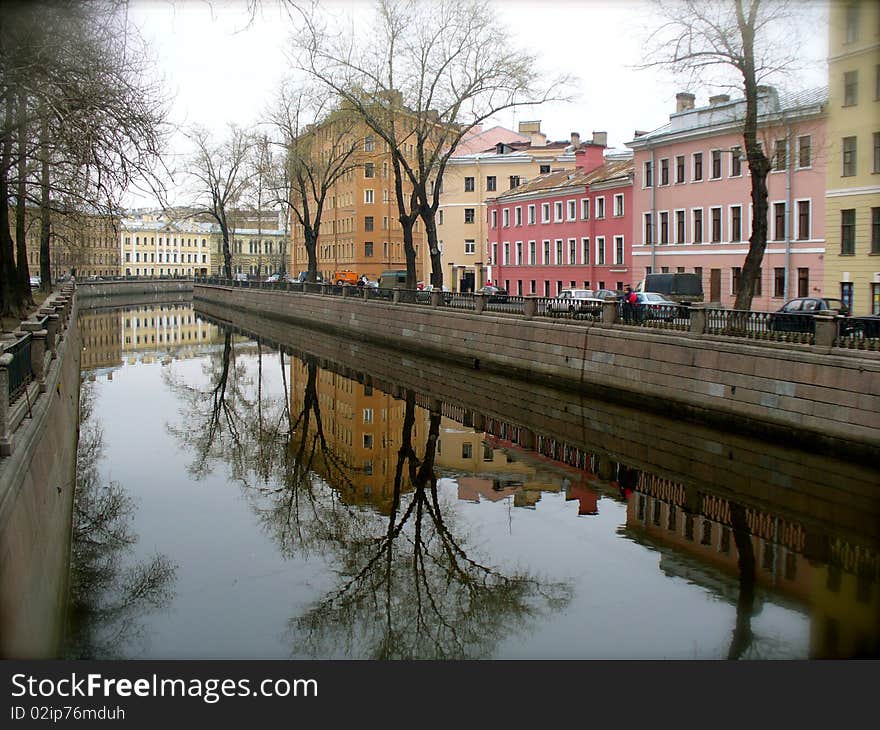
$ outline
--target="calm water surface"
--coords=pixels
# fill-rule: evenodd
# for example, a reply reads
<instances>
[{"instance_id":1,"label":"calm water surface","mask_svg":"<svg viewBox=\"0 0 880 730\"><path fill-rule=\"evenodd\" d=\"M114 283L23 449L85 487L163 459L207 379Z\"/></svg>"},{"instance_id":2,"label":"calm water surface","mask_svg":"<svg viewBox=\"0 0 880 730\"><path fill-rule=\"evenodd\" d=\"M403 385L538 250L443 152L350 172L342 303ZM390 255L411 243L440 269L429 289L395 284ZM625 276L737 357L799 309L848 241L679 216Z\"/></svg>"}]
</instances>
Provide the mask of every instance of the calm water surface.
<instances>
[{"instance_id":1,"label":"calm water surface","mask_svg":"<svg viewBox=\"0 0 880 730\"><path fill-rule=\"evenodd\" d=\"M743 477L743 495L718 486L732 467L720 454L716 466L694 463L696 474L644 469L646 463L669 463L668 454L645 454L638 464L553 433L524 429L516 412L479 414L452 399L373 378L344 364L284 351L199 318L187 303L82 312L84 379L70 656L141 658L788 658L877 655L880 614L876 533L842 514L850 495L835 496L841 485L800 492L796 467L771 468L776 455L755 451L755 477ZM876 473L851 466L840 478L848 487L876 479ZM778 482L770 500L746 482ZM861 496L876 511L876 496Z\"/></svg>"}]
</instances>

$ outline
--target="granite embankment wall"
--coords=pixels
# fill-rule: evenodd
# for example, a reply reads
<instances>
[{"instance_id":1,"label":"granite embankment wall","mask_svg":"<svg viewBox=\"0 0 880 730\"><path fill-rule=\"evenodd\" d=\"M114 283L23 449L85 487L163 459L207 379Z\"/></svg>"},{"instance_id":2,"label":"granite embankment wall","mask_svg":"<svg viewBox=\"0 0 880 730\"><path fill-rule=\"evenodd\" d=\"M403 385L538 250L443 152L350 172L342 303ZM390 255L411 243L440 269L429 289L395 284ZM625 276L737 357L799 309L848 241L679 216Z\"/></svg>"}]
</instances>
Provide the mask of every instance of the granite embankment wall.
<instances>
[{"instance_id":1,"label":"granite embankment wall","mask_svg":"<svg viewBox=\"0 0 880 730\"><path fill-rule=\"evenodd\" d=\"M139 295L164 295L191 294L193 290L193 279L137 279L127 280L116 280L85 281L77 283L77 293L84 306L87 300L90 308L102 306L97 300L107 300L107 304L116 304L115 299L120 296L133 297Z\"/></svg>"},{"instance_id":2,"label":"granite embankment wall","mask_svg":"<svg viewBox=\"0 0 880 730\"><path fill-rule=\"evenodd\" d=\"M313 330L429 356L465 366L621 404L831 452L844 451L866 460L880 457L880 358L876 353L836 352L829 348L778 343L757 343L731 338L652 330L624 325L587 324L464 311L313 294L195 284L194 303L205 302L305 326Z\"/></svg>"},{"instance_id":3,"label":"granite embankment wall","mask_svg":"<svg viewBox=\"0 0 880 730\"><path fill-rule=\"evenodd\" d=\"M42 373L4 414L15 427L5 434L3 455L0 459L0 658L52 658L58 656L63 638L68 584L79 411L81 341L76 322L76 296L71 292L64 308L59 307L50 337L54 355L47 349ZM16 409L27 408L22 419L14 417Z\"/></svg>"}]
</instances>

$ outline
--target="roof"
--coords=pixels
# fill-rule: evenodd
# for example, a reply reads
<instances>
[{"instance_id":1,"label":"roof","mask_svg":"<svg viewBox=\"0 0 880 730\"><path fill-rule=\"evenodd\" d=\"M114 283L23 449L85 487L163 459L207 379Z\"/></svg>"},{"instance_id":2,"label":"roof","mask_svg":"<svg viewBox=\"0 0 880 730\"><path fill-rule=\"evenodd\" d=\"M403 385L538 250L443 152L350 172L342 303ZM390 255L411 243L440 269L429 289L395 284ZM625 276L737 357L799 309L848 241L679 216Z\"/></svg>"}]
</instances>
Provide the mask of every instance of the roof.
<instances>
[{"instance_id":1,"label":"roof","mask_svg":"<svg viewBox=\"0 0 880 730\"><path fill-rule=\"evenodd\" d=\"M528 142L529 138L512 130L497 125L486 130L476 131L476 128L462 138L456 149L455 156L459 156L484 151L490 148L494 149L495 145L501 142L511 143L516 142Z\"/></svg>"},{"instance_id":2,"label":"roof","mask_svg":"<svg viewBox=\"0 0 880 730\"><path fill-rule=\"evenodd\" d=\"M581 188L631 178L633 173L633 162L632 158L606 160L603 165L589 172L581 168L553 172L538 176L521 185L494 198L495 202L528 195L532 195L570 188Z\"/></svg>"},{"instance_id":3,"label":"roof","mask_svg":"<svg viewBox=\"0 0 880 730\"><path fill-rule=\"evenodd\" d=\"M745 97L672 113L669 122L628 142L628 147L641 147L652 141L674 136L705 133L740 124L745 116ZM763 92L759 94L758 125L777 119L781 116L809 114L823 111L828 101L828 87L820 87L804 90L794 93L778 94L772 87L764 87Z\"/></svg>"}]
</instances>

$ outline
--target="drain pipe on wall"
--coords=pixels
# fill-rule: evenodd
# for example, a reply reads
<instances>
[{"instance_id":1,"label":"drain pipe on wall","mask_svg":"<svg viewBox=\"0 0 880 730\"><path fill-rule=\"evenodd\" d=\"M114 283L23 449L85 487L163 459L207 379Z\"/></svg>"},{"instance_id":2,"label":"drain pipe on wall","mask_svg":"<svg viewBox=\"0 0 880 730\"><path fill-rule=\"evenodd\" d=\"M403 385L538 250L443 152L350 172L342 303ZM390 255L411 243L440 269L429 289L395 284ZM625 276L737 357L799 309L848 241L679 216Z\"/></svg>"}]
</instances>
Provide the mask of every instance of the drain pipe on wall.
<instances>
[{"instance_id":1,"label":"drain pipe on wall","mask_svg":"<svg viewBox=\"0 0 880 730\"><path fill-rule=\"evenodd\" d=\"M791 298L790 291L791 274L790 267L791 258L792 220L792 169L794 154L791 123L785 120L785 116L783 112L783 121L785 125L786 135L787 154L786 177L785 242L785 300L787 301Z\"/></svg>"},{"instance_id":2,"label":"drain pipe on wall","mask_svg":"<svg viewBox=\"0 0 880 730\"><path fill-rule=\"evenodd\" d=\"M657 227L655 204L655 192L657 180L657 171L655 165L655 151L652 142L649 142L649 148L651 152L651 188L650 192L651 200L651 272L656 274L656 265L655 261L657 237L656 233Z\"/></svg>"}]
</instances>

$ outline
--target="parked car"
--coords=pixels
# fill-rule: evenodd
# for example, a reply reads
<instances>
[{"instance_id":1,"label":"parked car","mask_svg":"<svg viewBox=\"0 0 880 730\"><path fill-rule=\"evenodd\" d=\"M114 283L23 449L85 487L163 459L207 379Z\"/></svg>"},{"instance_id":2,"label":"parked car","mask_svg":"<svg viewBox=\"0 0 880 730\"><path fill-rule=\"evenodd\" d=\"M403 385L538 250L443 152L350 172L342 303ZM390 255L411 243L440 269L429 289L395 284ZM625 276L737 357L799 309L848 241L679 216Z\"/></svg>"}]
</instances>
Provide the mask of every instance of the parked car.
<instances>
[{"instance_id":1,"label":"parked car","mask_svg":"<svg viewBox=\"0 0 880 730\"><path fill-rule=\"evenodd\" d=\"M356 272L349 270L340 270L335 272L334 271L333 280L337 286L345 284L356 285L359 277Z\"/></svg>"},{"instance_id":2,"label":"parked car","mask_svg":"<svg viewBox=\"0 0 880 730\"><path fill-rule=\"evenodd\" d=\"M636 292L638 300L638 308L635 313L637 317L641 319L662 320L669 321L675 318L679 313L679 304L672 300L661 294L650 292Z\"/></svg>"},{"instance_id":3,"label":"parked car","mask_svg":"<svg viewBox=\"0 0 880 730\"><path fill-rule=\"evenodd\" d=\"M237 272L239 273L235 273L233 277L234 281L246 281L248 280L248 276L247 274L242 272Z\"/></svg>"},{"instance_id":4,"label":"parked car","mask_svg":"<svg viewBox=\"0 0 880 730\"><path fill-rule=\"evenodd\" d=\"M308 279L308 271L300 271L297 276L296 281L302 282L306 282ZM322 283L323 281L322 275L320 273L316 273L316 280L315 278L316 283Z\"/></svg>"},{"instance_id":5,"label":"parked car","mask_svg":"<svg viewBox=\"0 0 880 730\"><path fill-rule=\"evenodd\" d=\"M487 295L487 302L492 303L508 302L509 295L506 289L492 285L485 285L476 290L476 293Z\"/></svg>"},{"instance_id":6,"label":"parked car","mask_svg":"<svg viewBox=\"0 0 880 730\"><path fill-rule=\"evenodd\" d=\"M604 300L615 300L619 299L622 295L622 293L615 290L605 289L599 289L594 292L594 296L599 299Z\"/></svg>"},{"instance_id":7,"label":"parked car","mask_svg":"<svg viewBox=\"0 0 880 730\"><path fill-rule=\"evenodd\" d=\"M378 282L379 288L388 289L392 289L396 287L400 287L402 288L406 286L407 273L405 269L403 270L391 270L383 271Z\"/></svg>"},{"instance_id":8,"label":"parked car","mask_svg":"<svg viewBox=\"0 0 880 730\"><path fill-rule=\"evenodd\" d=\"M594 291L589 289L563 289L556 298L548 301L547 306L548 312L553 313L567 312L597 318L601 317L603 305L605 300L596 296Z\"/></svg>"},{"instance_id":9,"label":"parked car","mask_svg":"<svg viewBox=\"0 0 880 730\"><path fill-rule=\"evenodd\" d=\"M636 285L636 291L650 292L662 294L671 300L686 306L698 302L702 302L704 298L701 275L696 273L675 272L677 273L655 273L647 274L645 278Z\"/></svg>"},{"instance_id":10,"label":"parked car","mask_svg":"<svg viewBox=\"0 0 880 730\"><path fill-rule=\"evenodd\" d=\"M280 274L275 273L269 276L265 279L265 283L274 283L280 281Z\"/></svg>"},{"instance_id":11,"label":"parked car","mask_svg":"<svg viewBox=\"0 0 880 730\"><path fill-rule=\"evenodd\" d=\"M41 276L30 276L30 287L33 289L39 288L41 285Z\"/></svg>"},{"instance_id":12,"label":"parked car","mask_svg":"<svg viewBox=\"0 0 880 730\"><path fill-rule=\"evenodd\" d=\"M801 297L788 301L776 312L770 315L767 325L769 330L779 332L812 332L814 328L813 316L818 314L829 315L840 315L844 317L850 317L850 311L846 304L840 299L821 297ZM844 326L841 331L846 335L852 328L852 324L848 326Z\"/></svg>"},{"instance_id":13,"label":"parked car","mask_svg":"<svg viewBox=\"0 0 880 730\"><path fill-rule=\"evenodd\" d=\"M452 301L452 292L446 285L442 286L443 297L443 301L447 304ZM423 283L420 291L430 293L436 288L431 284L425 284Z\"/></svg>"}]
</instances>

